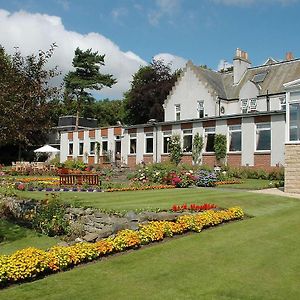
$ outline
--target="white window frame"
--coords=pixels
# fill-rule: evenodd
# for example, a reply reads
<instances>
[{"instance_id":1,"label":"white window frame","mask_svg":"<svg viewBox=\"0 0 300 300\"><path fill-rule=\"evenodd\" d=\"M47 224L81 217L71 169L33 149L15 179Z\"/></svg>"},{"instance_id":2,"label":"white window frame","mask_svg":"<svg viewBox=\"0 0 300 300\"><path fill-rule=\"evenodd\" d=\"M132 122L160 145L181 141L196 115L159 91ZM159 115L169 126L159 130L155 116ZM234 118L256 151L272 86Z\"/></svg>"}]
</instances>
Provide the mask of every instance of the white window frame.
<instances>
[{"instance_id":1,"label":"white window frame","mask_svg":"<svg viewBox=\"0 0 300 300\"><path fill-rule=\"evenodd\" d=\"M241 112L244 113L248 113L249 105L249 99L241 99Z\"/></svg>"},{"instance_id":2,"label":"white window frame","mask_svg":"<svg viewBox=\"0 0 300 300\"><path fill-rule=\"evenodd\" d=\"M146 133L145 136L145 146L144 153L147 154L153 154L154 152L154 137L153 132L149 132L151 133ZM152 139L152 152L147 152L147 145L148 139Z\"/></svg>"},{"instance_id":3,"label":"white window frame","mask_svg":"<svg viewBox=\"0 0 300 300\"><path fill-rule=\"evenodd\" d=\"M287 104L286 101L286 97L284 96L280 97L279 96L280 106L280 110L282 111L286 111Z\"/></svg>"},{"instance_id":4,"label":"white window frame","mask_svg":"<svg viewBox=\"0 0 300 300\"><path fill-rule=\"evenodd\" d=\"M203 137L204 143L204 148L203 146L204 151L202 152L207 153L216 153L213 151L206 151L207 143L207 139L209 134L214 134L214 135L216 134L215 127L208 127L204 128L204 139Z\"/></svg>"},{"instance_id":5,"label":"white window frame","mask_svg":"<svg viewBox=\"0 0 300 300\"><path fill-rule=\"evenodd\" d=\"M74 145L73 141L71 142L69 142L68 145L68 156L70 156L74 154ZM70 145L72 145L72 153L70 153Z\"/></svg>"},{"instance_id":6,"label":"white window frame","mask_svg":"<svg viewBox=\"0 0 300 300\"><path fill-rule=\"evenodd\" d=\"M184 153L190 153L192 152L193 140L193 134L192 129L184 129L183 132L182 147ZM192 137L191 144L191 151L185 151L184 144L184 137L186 136L190 136Z\"/></svg>"},{"instance_id":7,"label":"white window frame","mask_svg":"<svg viewBox=\"0 0 300 300\"><path fill-rule=\"evenodd\" d=\"M129 155L136 155L137 153L137 135L136 133L132 133L130 134L129 135ZM135 140L135 152L131 152L131 141L134 140Z\"/></svg>"},{"instance_id":8,"label":"white window frame","mask_svg":"<svg viewBox=\"0 0 300 300\"><path fill-rule=\"evenodd\" d=\"M101 146L101 152L102 156L107 155L109 151L109 148L108 137L102 137ZM103 143L106 142L107 142L107 150L104 150Z\"/></svg>"},{"instance_id":9,"label":"white window frame","mask_svg":"<svg viewBox=\"0 0 300 300\"><path fill-rule=\"evenodd\" d=\"M252 112L257 111L257 98L250 98L249 101L249 112Z\"/></svg>"},{"instance_id":10,"label":"white window frame","mask_svg":"<svg viewBox=\"0 0 300 300\"><path fill-rule=\"evenodd\" d=\"M255 152L260 153L271 152L272 148L272 137L271 122L263 122L261 123L256 123L255 130ZM270 149L260 149L262 150L257 149L258 143L258 141L257 136L260 131L270 131Z\"/></svg>"},{"instance_id":11,"label":"white window frame","mask_svg":"<svg viewBox=\"0 0 300 300\"><path fill-rule=\"evenodd\" d=\"M175 104L175 121L177 121L181 120L181 105L179 104Z\"/></svg>"},{"instance_id":12,"label":"white window frame","mask_svg":"<svg viewBox=\"0 0 300 300\"><path fill-rule=\"evenodd\" d=\"M165 154L169 154L169 147L167 144L167 148L168 152L164 152L164 144L165 138L169 138L168 142L171 138L172 136L172 131L164 131L163 133L162 148L162 153Z\"/></svg>"},{"instance_id":13,"label":"white window frame","mask_svg":"<svg viewBox=\"0 0 300 300\"><path fill-rule=\"evenodd\" d=\"M89 155L93 155L93 157L96 153L96 141L94 140L90 140L89 145ZM94 148L92 151L91 147L91 143L94 143Z\"/></svg>"},{"instance_id":14,"label":"white window frame","mask_svg":"<svg viewBox=\"0 0 300 300\"><path fill-rule=\"evenodd\" d=\"M83 140L79 140L78 145L78 156L83 156L84 154L84 141ZM80 150L82 144L82 153L80 153L81 151Z\"/></svg>"},{"instance_id":15,"label":"white window frame","mask_svg":"<svg viewBox=\"0 0 300 300\"><path fill-rule=\"evenodd\" d=\"M204 118L205 114L203 113L205 113L204 100L201 100L197 101L197 108L198 114L198 118ZM202 117L201 115L202 113Z\"/></svg>"},{"instance_id":16,"label":"white window frame","mask_svg":"<svg viewBox=\"0 0 300 300\"><path fill-rule=\"evenodd\" d=\"M238 124L234 125L229 125L228 128L228 146L227 144L228 153L241 153L242 149L242 133L241 124ZM241 134L241 150L238 150L234 151L230 150L230 146L232 133L234 133L235 132L240 132Z\"/></svg>"},{"instance_id":17,"label":"white window frame","mask_svg":"<svg viewBox=\"0 0 300 300\"><path fill-rule=\"evenodd\" d=\"M290 119L290 105L293 105L298 104L300 107L300 99L295 99L297 100L290 100L287 104L286 114L287 118L287 130L286 139L288 143L294 144L298 144L300 143L300 139L298 140L290 140L290 130L291 126ZM300 123L299 126L300 128Z\"/></svg>"}]
</instances>

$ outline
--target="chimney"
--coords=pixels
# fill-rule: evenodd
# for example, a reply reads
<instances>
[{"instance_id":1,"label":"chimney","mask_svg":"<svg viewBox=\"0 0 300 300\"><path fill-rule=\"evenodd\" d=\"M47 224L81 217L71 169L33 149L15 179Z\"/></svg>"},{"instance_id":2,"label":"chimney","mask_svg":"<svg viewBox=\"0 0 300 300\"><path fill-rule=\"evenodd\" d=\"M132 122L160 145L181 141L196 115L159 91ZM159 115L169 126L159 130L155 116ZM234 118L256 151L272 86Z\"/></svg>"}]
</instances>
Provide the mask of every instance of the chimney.
<instances>
[{"instance_id":1,"label":"chimney","mask_svg":"<svg viewBox=\"0 0 300 300\"><path fill-rule=\"evenodd\" d=\"M233 59L233 70L234 80L234 84L238 84L244 74L249 67L251 67L251 63L248 59L248 53L238 48L237 47L235 56Z\"/></svg>"},{"instance_id":2,"label":"chimney","mask_svg":"<svg viewBox=\"0 0 300 300\"><path fill-rule=\"evenodd\" d=\"M289 61L294 60L294 56L292 52L287 52L285 57L285 61Z\"/></svg>"}]
</instances>

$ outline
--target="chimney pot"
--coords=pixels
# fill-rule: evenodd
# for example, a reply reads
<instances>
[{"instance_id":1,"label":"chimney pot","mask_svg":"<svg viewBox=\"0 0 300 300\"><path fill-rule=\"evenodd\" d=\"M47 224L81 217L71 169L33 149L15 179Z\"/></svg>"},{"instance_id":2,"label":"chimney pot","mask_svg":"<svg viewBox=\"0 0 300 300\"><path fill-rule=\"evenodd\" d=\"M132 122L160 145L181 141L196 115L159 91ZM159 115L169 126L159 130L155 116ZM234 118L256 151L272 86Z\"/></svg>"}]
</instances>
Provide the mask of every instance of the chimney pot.
<instances>
[{"instance_id":1,"label":"chimney pot","mask_svg":"<svg viewBox=\"0 0 300 300\"><path fill-rule=\"evenodd\" d=\"M285 58L286 61L290 61L294 59L294 57L293 53L289 51L289 52L286 53L286 57Z\"/></svg>"}]
</instances>

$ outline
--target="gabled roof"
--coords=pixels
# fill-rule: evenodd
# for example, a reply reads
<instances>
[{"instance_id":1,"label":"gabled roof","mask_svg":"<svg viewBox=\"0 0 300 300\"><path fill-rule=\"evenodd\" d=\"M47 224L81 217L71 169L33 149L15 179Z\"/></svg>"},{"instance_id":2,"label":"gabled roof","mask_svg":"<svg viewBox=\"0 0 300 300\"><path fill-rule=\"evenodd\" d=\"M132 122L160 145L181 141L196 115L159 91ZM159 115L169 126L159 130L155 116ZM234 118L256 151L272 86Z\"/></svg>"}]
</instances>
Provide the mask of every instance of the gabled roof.
<instances>
[{"instance_id":1,"label":"gabled roof","mask_svg":"<svg viewBox=\"0 0 300 300\"><path fill-rule=\"evenodd\" d=\"M210 70L190 64L190 66L196 74L199 80L206 82L210 89L214 91L216 95L224 99L238 99L241 88L249 81L251 81L256 84L260 92L258 93L261 95L283 93L285 92L283 84L290 82L300 78L300 59L290 61L286 61L278 63L269 64L251 68L247 70L237 85L233 85L233 72L223 73Z\"/></svg>"}]
</instances>

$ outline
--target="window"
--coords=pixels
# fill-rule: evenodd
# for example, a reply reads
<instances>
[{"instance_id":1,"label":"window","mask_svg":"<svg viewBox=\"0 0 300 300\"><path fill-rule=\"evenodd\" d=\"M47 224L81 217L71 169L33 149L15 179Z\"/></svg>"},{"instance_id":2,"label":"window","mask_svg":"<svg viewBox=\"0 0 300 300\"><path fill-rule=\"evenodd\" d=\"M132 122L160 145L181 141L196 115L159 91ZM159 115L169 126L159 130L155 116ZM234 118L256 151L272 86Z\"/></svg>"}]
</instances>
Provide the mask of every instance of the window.
<instances>
[{"instance_id":1,"label":"window","mask_svg":"<svg viewBox=\"0 0 300 300\"><path fill-rule=\"evenodd\" d=\"M283 97L281 97L279 98L280 102L280 110L281 110L285 111L286 109L286 99L284 95Z\"/></svg>"},{"instance_id":2,"label":"window","mask_svg":"<svg viewBox=\"0 0 300 300\"><path fill-rule=\"evenodd\" d=\"M69 143L68 152L69 155L73 155L73 143Z\"/></svg>"},{"instance_id":3,"label":"window","mask_svg":"<svg viewBox=\"0 0 300 300\"><path fill-rule=\"evenodd\" d=\"M249 111L256 111L257 109L257 100L256 98L252 98L249 100L250 108L249 106Z\"/></svg>"},{"instance_id":4,"label":"window","mask_svg":"<svg viewBox=\"0 0 300 300\"><path fill-rule=\"evenodd\" d=\"M95 141L91 141L90 144L90 149L89 153L92 155L96 154L95 153L95 144L96 146Z\"/></svg>"},{"instance_id":5,"label":"window","mask_svg":"<svg viewBox=\"0 0 300 300\"><path fill-rule=\"evenodd\" d=\"M176 104L175 107L175 120L178 121L180 120L181 108L180 104Z\"/></svg>"},{"instance_id":6,"label":"window","mask_svg":"<svg viewBox=\"0 0 300 300\"><path fill-rule=\"evenodd\" d=\"M130 154L135 154L136 152L136 148L137 144L136 135L135 133L131 134L130 135Z\"/></svg>"},{"instance_id":7,"label":"window","mask_svg":"<svg viewBox=\"0 0 300 300\"><path fill-rule=\"evenodd\" d=\"M197 104L198 117L201 118L205 117L204 116L204 101L202 100L200 101L198 101Z\"/></svg>"},{"instance_id":8,"label":"window","mask_svg":"<svg viewBox=\"0 0 300 300\"><path fill-rule=\"evenodd\" d=\"M146 133L146 144L145 142L146 146L146 153L153 153L153 134L152 132L150 133Z\"/></svg>"},{"instance_id":9,"label":"window","mask_svg":"<svg viewBox=\"0 0 300 300\"><path fill-rule=\"evenodd\" d=\"M170 131L165 131L167 132L163 132L163 153L169 153L169 142L171 138L172 132Z\"/></svg>"},{"instance_id":10,"label":"window","mask_svg":"<svg viewBox=\"0 0 300 300\"><path fill-rule=\"evenodd\" d=\"M106 155L108 152L108 141L107 140L103 140L102 143L102 155Z\"/></svg>"},{"instance_id":11,"label":"window","mask_svg":"<svg viewBox=\"0 0 300 300\"><path fill-rule=\"evenodd\" d=\"M207 127L209 128L205 128L205 152L214 152L214 146L215 132L215 128L213 127Z\"/></svg>"},{"instance_id":12,"label":"window","mask_svg":"<svg viewBox=\"0 0 300 300\"><path fill-rule=\"evenodd\" d=\"M292 141L299 141L300 139L300 103L290 103L289 106L289 140Z\"/></svg>"},{"instance_id":13,"label":"window","mask_svg":"<svg viewBox=\"0 0 300 300\"><path fill-rule=\"evenodd\" d=\"M241 109L242 113L247 113L248 111L248 99L241 99Z\"/></svg>"},{"instance_id":14,"label":"window","mask_svg":"<svg viewBox=\"0 0 300 300\"><path fill-rule=\"evenodd\" d=\"M230 152L241 151L241 125L231 125L233 126L229 126L229 150Z\"/></svg>"},{"instance_id":15,"label":"window","mask_svg":"<svg viewBox=\"0 0 300 300\"><path fill-rule=\"evenodd\" d=\"M84 149L84 142L79 142L79 155L83 155Z\"/></svg>"},{"instance_id":16,"label":"window","mask_svg":"<svg viewBox=\"0 0 300 300\"><path fill-rule=\"evenodd\" d=\"M260 123L256 124L256 150L258 151L267 150L271 150L271 130L270 123Z\"/></svg>"},{"instance_id":17,"label":"window","mask_svg":"<svg viewBox=\"0 0 300 300\"><path fill-rule=\"evenodd\" d=\"M183 130L183 152L192 152L192 139L193 141L192 129L186 129L188 130Z\"/></svg>"}]
</instances>

